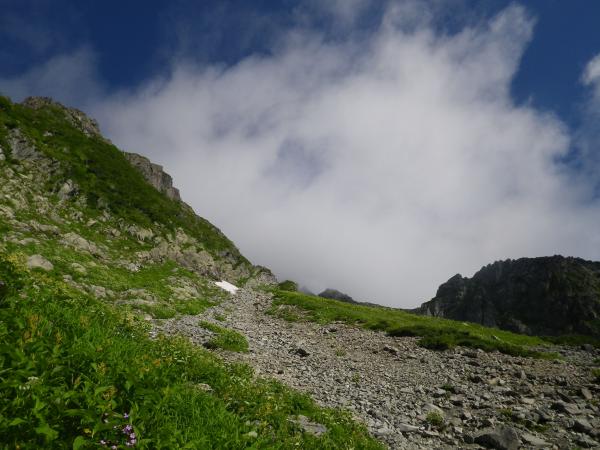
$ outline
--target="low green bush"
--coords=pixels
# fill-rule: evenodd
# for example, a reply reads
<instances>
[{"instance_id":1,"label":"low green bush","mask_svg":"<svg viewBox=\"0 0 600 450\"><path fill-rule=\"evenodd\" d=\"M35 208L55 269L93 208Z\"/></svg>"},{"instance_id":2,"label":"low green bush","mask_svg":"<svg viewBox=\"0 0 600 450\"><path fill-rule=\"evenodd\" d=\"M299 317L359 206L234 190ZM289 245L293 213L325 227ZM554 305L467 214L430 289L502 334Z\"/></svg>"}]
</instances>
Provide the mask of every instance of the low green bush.
<instances>
[{"instance_id":1,"label":"low green bush","mask_svg":"<svg viewBox=\"0 0 600 450\"><path fill-rule=\"evenodd\" d=\"M212 339L207 342L206 347L209 348L220 348L226 350L240 352L248 352L248 343L246 337L236 331L228 329L206 321L200 321L199 324L201 327L213 332L215 335Z\"/></svg>"}]
</instances>

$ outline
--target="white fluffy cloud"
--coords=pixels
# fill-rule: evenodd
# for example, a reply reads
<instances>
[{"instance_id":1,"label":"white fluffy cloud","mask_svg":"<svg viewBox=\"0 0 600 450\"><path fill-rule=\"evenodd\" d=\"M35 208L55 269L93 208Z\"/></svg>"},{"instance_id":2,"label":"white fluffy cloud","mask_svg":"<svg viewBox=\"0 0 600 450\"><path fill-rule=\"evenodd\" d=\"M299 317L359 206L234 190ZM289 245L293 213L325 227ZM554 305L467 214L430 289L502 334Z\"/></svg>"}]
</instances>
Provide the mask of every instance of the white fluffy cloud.
<instances>
[{"instance_id":1,"label":"white fluffy cloud","mask_svg":"<svg viewBox=\"0 0 600 450\"><path fill-rule=\"evenodd\" d=\"M97 101L92 110L107 133L123 149L140 152L167 166L186 201L199 213L223 229L253 261L270 267L282 278L292 278L316 291L333 286L358 298L401 307L412 307L431 297L439 284L458 272L469 275L487 263L499 259L560 253L600 259L599 206L591 194L592 186L557 162L570 150L571 134L559 120L530 106L513 104L509 88L533 29L533 21L521 7L511 6L490 20L448 37L428 25L430 17L405 3L388 9L380 28L366 41L325 42L314 33L294 31L272 56L251 56L232 67L196 67L176 62L171 78L156 80L131 93L122 93ZM598 77L592 65L584 79L593 84Z\"/></svg>"}]
</instances>

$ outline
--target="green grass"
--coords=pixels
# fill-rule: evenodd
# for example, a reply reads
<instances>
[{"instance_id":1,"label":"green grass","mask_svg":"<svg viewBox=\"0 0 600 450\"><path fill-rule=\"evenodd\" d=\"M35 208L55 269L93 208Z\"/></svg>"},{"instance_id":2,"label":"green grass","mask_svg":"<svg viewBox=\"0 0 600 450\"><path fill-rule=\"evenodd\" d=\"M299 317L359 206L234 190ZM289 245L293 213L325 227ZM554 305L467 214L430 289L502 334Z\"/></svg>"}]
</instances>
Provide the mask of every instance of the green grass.
<instances>
[{"instance_id":1,"label":"green grass","mask_svg":"<svg viewBox=\"0 0 600 450\"><path fill-rule=\"evenodd\" d=\"M476 324L416 315L399 310L390 308L348 304L344 302L304 294L297 292L277 290L272 291L274 295L273 305L268 312L288 320L307 320L325 324L336 321L341 321L374 330L384 331L393 336L413 336L420 337L419 345L434 350L444 350L460 346L478 348L488 351L498 351L508 354L518 356L551 357L551 355L533 350L528 347L549 344L541 338L517 334L497 329L487 328Z\"/></svg>"},{"instance_id":2,"label":"green grass","mask_svg":"<svg viewBox=\"0 0 600 450\"><path fill-rule=\"evenodd\" d=\"M213 332L215 335L206 345L207 348L220 348L226 350L238 352L248 352L248 343L246 338L240 333L206 321L200 321L199 326Z\"/></svg>"},{"instance_id":3,"label":"green grass","mask_svg":"<svg viewBox=\"0 0 600 450\"><path fill-rule=\"evenodd\" d=\"M190 344L186 339L161 338L149 340L147 324L132 314L73 290L50 274L26 271L22 265L22 255L0 255L0 278L4 283L0 296L0 439L0 448L39 449L98 448L100 440L112 440L123 449L126 436L119 430L130 424L138 439L136 449L200 448L213 449L271 448L276 449L306 448L311 449L356 448L377 449L382 447L368 436L364 427L353 422L348 414L338 411L318 408L308 397L290 390L275 382L254 378L251 369L243 365L225 365L209 352ZM320 438L301 432L287 419L299 413L325 425L329 431Z\"/></svg>"}]
</instances>

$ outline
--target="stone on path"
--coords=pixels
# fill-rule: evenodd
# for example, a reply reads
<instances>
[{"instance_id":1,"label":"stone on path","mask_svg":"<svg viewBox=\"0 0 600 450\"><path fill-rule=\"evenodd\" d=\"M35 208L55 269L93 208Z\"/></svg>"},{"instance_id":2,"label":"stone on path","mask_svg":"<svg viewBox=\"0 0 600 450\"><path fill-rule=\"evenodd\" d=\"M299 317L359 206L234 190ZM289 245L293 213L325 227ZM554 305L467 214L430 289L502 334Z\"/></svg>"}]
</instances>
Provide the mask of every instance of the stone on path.
<instances>
[{"instance_id":1,"label":"stone on path","mask_svg":"<svg viewBox=\"0 0 600 450\"><path fill-rule=\"evenodd\" d=\"M500 450L518 450L520 443L519 437L517 433L513 428L507 427L501 427L494 429L485 431L477 436L474 442L485 447Z\"/></svg>"}]
</instances>

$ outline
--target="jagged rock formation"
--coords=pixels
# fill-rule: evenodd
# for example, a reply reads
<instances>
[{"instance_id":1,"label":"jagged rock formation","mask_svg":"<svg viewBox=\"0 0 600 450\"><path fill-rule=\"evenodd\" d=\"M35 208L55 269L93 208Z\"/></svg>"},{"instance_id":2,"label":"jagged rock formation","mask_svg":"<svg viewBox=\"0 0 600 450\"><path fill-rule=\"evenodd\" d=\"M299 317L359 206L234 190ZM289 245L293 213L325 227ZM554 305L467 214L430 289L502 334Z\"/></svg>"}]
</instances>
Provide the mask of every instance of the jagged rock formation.
<instances>
[{"instance_id":1,"label":"jagged rock formation","mask_svg":"<svg viewBox=\"0 0 600 450\"><path fill-rule=\"evenodd\" d=\"M96 120L88 116L81 110L74 108L65 106L48 97L28 97L21 103L26 107L37 110L48 107L60 109L64 114L66 119L75 127L81 131L87 136L93 136L98 137L108 142L108 140L102 136L98 124Z\"/></svg>"},{"instance_id":2,"label":"jagged rock formation","mask_svg":"<svg viewBox=\"0 0 600 450\"><path fill-rule=\"evenodd\" d=\"M165 173L162 166L151 162L148 158L135 153L131 153L123 152L128 161L138 170L139 170L146 180L159 191L163 193L172 200L181 201L179 190L173 186L173 182L172 178L169 174Z\"/></svg>"},{"instance_id":3,"label":"jagged rock formation","mask_svg":"<svg viewBox=\"0 0 600 450\"><path fill-rule=\"evenodd\" d=\"M600 262L593 262L571 257L554 256L501 261L485 266L470 279L456 275L440 286L435 297L414 311L422 314L478 323L521 333L543 335L576 334L600 335Z\"/></svg>"}]
</instances>

